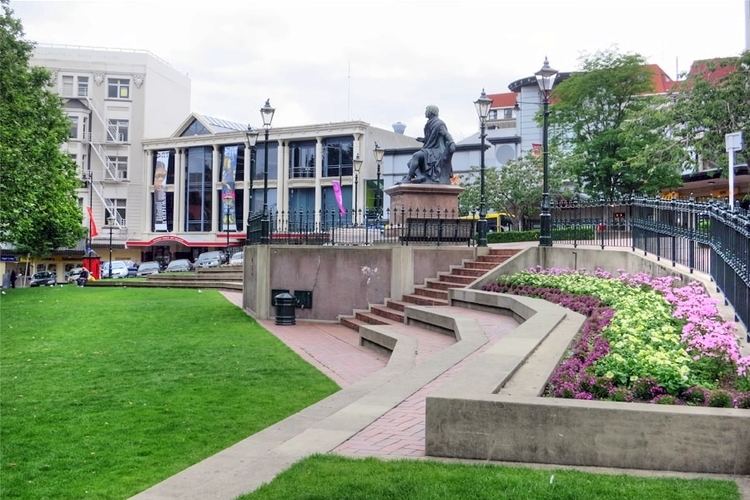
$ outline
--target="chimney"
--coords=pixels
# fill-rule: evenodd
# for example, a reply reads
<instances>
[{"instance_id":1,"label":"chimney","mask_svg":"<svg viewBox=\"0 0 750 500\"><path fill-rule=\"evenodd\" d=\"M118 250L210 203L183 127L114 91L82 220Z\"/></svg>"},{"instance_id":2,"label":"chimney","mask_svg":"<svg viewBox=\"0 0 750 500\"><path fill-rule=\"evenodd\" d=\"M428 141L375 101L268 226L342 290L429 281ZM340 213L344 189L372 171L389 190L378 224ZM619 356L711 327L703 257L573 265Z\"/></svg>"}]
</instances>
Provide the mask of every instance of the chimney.
<instances>
[{"instance_id":1,"label":"chimney","mask_svg":"<svg viewBox=\"0 0 750 500\"><path fill-rule=\"evenodd\" d=\"M405 131L406 127L407 126L403 123L399 121L391 125L393 129L396 134L403 135Z\"/></svg>"}]
</instances>

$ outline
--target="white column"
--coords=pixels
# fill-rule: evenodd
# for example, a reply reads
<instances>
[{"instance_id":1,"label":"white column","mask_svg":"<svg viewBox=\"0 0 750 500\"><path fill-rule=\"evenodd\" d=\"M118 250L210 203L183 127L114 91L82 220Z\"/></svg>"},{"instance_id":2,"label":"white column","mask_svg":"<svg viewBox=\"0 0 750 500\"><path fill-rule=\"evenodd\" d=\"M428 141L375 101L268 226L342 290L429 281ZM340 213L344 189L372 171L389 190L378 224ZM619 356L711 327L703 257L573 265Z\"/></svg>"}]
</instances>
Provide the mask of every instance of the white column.
<instances>
[{"instance_id":1,"label":"white column","mask_svg":"<svg viewBox=\"0 0 750 500\"><path fill-rule=\"evenodd\" d=\"M211 232L216 233L219 229L224 230L224 227L219 228L218 220L221 218L216 215L222 215L217 212L221 209L218 197L216 194L219 168L219 145L213 145L212 159L211 182L212 209Z\"/></svg>"},{"instance_id":2,"label":"white column","mask_svg":"<svg viewBox=\"0 0 750 500\"><path fill-rule=\"evenodd\" d=\"M361 182L356 186L358 191L355 195L354 175L355 177L354 164L352 166L352 199L351 201L353 210L355 214L358 207L354 205L356 199L357 204L362 204L362 198L360 195ZM353 136L353 152L352 150L353 159L357 159L358 155L360 159L364 160L364 155L362 154L361 139L364 134L356 133ZM351 218L355 218L353 214Z\"/></svg>"},{"instance_id":3,"label":"white column","mask_svg":"<svg viewBox=\"0 0 750 500\"><path fill-rule=\"evenodd\" d=\"M323 162L322 153L322 137L316 137L315 164L315 208L315 223L320 224L320 213L322 209L322 190L321 186L322 174L322 166Z\"/></svg>"},{"instance_id":4,"label":"white column","mask_svg":"<svg viewBox=\"0 0 750 500\"><path fill-rule=\"evenodd\" d=\"M151 187L153 186L153 150L146 150L145 159L145 164L144 173L145 177L144 181L145 189L145 198L147 206L145 212L145 220L144 233L152 233L153 204Z\"/></svg>"},{"instance_id":5,"label":"white column","mask_svg":"<svg viewBox=\"0 0 750 500\"><path fill-rule=\"evenodd\" d=\"M183 175L182 174L183 167L182 166L182 149L176 148L175 151L174 179L173 190L174 188L173 197L173 232L180 232L181 212L181 183Z\"/></svg>"},{"instance_id":6,"label":"white column","mask_svg":"<svg viewBox=\"0 0 750 500\"><path fill-rule=\"evenodd\" d=\"M286 179L288 179L287 145L286 141L278 140L277 155L277 181L276 185L277 197L277 209L288 213L288 193L286 183Z\"/></svg>"},{"instance_id":7,"label":"white column","mask_svg":"<svg viewBox=\"0 0 750 500\"><path fill-rule=\"evenodd\" d=\"M244 151L244 172L243 179L244 191L242 212L241 216L243 220L243 226L246 232L247 217L250 211L250 195L252 191L251 179L250 177L251 149L245 146Z\"/></svg>"}]
</instances>

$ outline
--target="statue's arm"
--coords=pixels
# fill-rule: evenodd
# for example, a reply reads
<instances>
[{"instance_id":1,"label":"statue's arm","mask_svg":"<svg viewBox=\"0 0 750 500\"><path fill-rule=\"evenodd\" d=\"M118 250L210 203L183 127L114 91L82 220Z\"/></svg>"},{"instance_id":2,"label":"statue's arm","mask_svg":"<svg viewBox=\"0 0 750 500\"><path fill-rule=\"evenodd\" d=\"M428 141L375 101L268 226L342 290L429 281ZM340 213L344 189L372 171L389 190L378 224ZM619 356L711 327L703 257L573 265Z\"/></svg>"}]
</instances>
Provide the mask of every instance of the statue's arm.
<instances>
[{"instance_id":1,"label":"statue's arm","mask_svg":"<svg viewBox=\"0 0 750 500\"><path fill-rule=\"evenodd\" d=\"M456 148L456 145L450 133L448 132L447 127L444 126L443 129L445 143L447 147L448 150L451 154L455 152Z\"/></svg>"}]
</instances>

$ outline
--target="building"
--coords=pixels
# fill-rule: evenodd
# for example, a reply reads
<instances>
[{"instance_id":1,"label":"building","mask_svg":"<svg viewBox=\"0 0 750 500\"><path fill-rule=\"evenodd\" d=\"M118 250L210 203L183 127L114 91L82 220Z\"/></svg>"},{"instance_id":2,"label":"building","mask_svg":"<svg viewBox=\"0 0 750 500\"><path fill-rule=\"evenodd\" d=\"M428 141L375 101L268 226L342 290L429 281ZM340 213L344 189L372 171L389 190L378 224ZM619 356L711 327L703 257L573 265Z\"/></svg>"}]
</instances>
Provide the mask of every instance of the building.
<instances>
[{"instance_id":1,"label":"building","mask_svg":"<svg viewBox=\"0 0 750 500\"><path fill-rule=\"evenodd\" d=\"M263 183L266 145L262 131L254 148L245 147L247 126L193 113L168 137L143 140L147 183L141 197L145 221L140 231L130 233L126 242L129 252L139 261L157 260L166 261L178 258L194 259L198 254L212 248L230 248L242 245L246 237L245 226L248 215L263 210ZM269 130L267 206L274 218L287 219L298 217L321 224L321 214L337 211L333 188L334 182L340 182L345 210L374 208L378 197L378 169L373 152L376 143L383 148L416 148L419 144L412 138L393 132L376 128L362 121L273 128ZM362 160L362 167L355 180L354 161L357 157Z\"/></svg>"},{"instance_id":2,"label":"building","mask_svg":"<svg viewBox=\"0 0 750 500\"><path fill-rule=\"evenodd\" d=\"M64 109L70 118L70 138L63 147L77 165L83 186L78 190L79 203L84 214L83 225L89 229L87 207L91 206L94 222L100 234L92 239L91 250L108 259L110 228L116 258L135 257L139 252L127 252L126 242L142 233L147 221L147 181L142 142L143 137L158 137L171 133L189 111L191 86L189 77L148 51L45 45L36 45L31 64L49 69L52 76L51 86L63 99ZM84 244L73 254L57 255L45 261L35 262L34 270L55 270L60 282L65 270L79 263L85 248Z\"/></svg>"}]
</instances>

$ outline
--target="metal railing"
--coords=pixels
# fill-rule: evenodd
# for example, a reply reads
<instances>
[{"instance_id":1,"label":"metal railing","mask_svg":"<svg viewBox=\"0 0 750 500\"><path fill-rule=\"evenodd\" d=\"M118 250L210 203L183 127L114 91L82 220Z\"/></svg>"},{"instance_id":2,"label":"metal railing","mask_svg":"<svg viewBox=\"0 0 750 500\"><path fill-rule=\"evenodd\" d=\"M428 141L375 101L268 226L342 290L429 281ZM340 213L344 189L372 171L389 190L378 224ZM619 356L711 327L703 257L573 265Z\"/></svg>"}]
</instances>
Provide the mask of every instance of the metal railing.
<instances>
[{"instance_id":1,"label":"metal railing","mask_svg":"<svg viewBox=\"0 0 750 500\"><path fill-rule=\"evenodd\" d=\"M617 200L559 200L552 208L554 234L571 234L569 239L556 238L555 242L576 246L627 247L670 261L673 266L678 263L689 268L691 273L694 269L710 274L718 289L734 307L737 317L746 327L750 326L750 213L737 206L732 211L727 204L716 202L697 202L690 200L665 200L641 197L631 197Z\"/></svg>"},{"instance_id":2,"label":"metal railing","mask_svg":"<svg viewBox=\"0 0 750 500\"><path fill-rule=\"evenodd\" d=\"M394 244L406 245L417 244L442 245L470 245L474 243L475 224L473 220L460 219L457 211L428 209L411 209L404 208L397 210L386 209L382 212L375 209L342 212L337 209L331 210L323 210L271 211L267 216L268 223L263 225L263 214L253 213L248 219L247 244L266 242L274 244L321 245L353 246Z\"/></svg>"}]
</instances>

